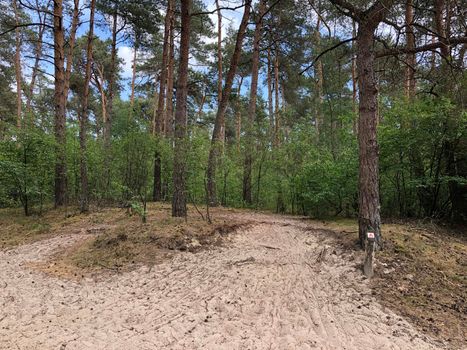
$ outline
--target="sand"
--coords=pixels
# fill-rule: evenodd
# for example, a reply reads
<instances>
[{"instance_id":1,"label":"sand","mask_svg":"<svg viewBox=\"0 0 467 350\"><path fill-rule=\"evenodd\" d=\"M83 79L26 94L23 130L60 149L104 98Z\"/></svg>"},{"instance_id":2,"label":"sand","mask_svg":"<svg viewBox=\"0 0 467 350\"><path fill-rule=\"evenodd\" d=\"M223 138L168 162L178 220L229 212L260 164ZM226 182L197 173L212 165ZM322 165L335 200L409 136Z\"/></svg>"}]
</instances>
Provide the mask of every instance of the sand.
<instances>
[{"instance_id":1,"label":"sand","mask_svg":"<svg viewBox=\"0 0 467 350\"><path fill-rule=\"evenodd\" d=\"M125 349L413 349L432 349L443 348L440 344L417 331L403 319L379 305L358 268L360 257L353 252L342 252L325 234L296 219L264 214L231 214L257 222L247 228L230 235L225 245L196 253L178 252L172 258L151 268L143 266L130 272L114 274L105 278L85 278L77 282L49 275L30 267L32 263L43 261L56 252L90 237L81 233L63 235L6 251L0 252L0 349Z\"/></svg>"}]
</instances>

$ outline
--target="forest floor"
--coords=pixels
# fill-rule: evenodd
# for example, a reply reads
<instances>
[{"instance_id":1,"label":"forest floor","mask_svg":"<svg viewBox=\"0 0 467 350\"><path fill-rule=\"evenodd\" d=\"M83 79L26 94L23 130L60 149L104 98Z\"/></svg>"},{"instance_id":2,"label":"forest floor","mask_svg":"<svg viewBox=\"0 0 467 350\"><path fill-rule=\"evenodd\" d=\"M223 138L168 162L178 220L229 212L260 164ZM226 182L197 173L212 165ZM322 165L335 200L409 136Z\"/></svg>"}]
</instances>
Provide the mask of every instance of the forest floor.
<instances>
[{"instance_id":1,"label":"forest floor","mask_svg":"<svg viewBox=\"0 0 467 350\"><path fill-rule=\"evenodd\" d=\"M70 210L50 211L41 217L23 218L12 210L0 210L0 349L329 349L461 349L466 347L466 287L467 246L464 238L453 236L434 227L394 224L382 226L387 245L377 256L377 276L369 282L360 272L362 256L356 245L355 223L348 221L323 222L243 210L219 209L212 210L213 223L209 226L192 207L188 220L170 218L169 205L153 204L149 207L148 223L143 224L137 216L129 217L124 209L107 209L80 216Z\"/></svg>"}]
</instances>

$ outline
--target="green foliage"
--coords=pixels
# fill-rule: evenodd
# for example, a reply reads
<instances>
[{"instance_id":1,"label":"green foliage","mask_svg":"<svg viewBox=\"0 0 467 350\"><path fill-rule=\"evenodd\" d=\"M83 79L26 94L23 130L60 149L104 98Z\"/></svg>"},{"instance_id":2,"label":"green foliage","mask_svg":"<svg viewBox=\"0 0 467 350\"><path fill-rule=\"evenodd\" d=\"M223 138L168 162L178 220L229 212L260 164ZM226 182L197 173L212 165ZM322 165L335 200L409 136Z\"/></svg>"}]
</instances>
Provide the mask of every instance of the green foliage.
<instances>
[{"instance_id":1,"label":"green foliage","mask_svg":"<svg viewBox=\"0 0 467 350\"><path fill-rule=\"evenodd\" d=\"M414 101L408 104L404 101L397 101L387 111L383 122L380 128L381 154L382 191L383 209L389 215L412 216L431 216L440 217L448 215L450 211L451 187L466 186L466 178L459 171L465 158L465 145L467 114L458 110L449 100L426 100Z\"/></svg>"},{"instance_id":2,"label":"green foliage","mask_svg":"<svg viewBox=\"0 0 467 350\"><path fill-rule=\"evenodd\" d=\"M242 194L246 153L252 145L245 137L251 131L254 136L251 173L252 207L319 217L331 215L356 216L358 202L358 147L356 137L356 108L352 88L352 60L355 54L355 42L338 45L344 37L351 37L351 22L327 2L271 1L266 2L272 6L263 19L258 97L254 125L248 117L253 25L249 26L225 118L225 140L217 171L217 197L224 206L245 207ZM173 136L153 136L151 131L161 72L166 1L128 1L98 0L97 9L103 19L101 30L108 35L94 38L87 147L89 190L92 203L129 205L144 218L146 201L152 197L156 153L161 159L162 198L169 202L172 196ZM466 218L467 151L465 99L466 83L465 67L459 49L453 50L452 66L448 68L441 60L417 60L417 96L409 103L402 99L405 65L393 57L375 61L379 100L380 190L381 208L384 216L445 218ZM0 37L0 79L4 82L0 88L0 206L23 206L26 214L50 201L54 188L54 89L47 58L53 56L52 46L44 45L34 88L30 97L28 74L23 74L23 99L31 98L30 109L22 111L23 130L16 130L16 90L14 52L16 48L14 30ZM187 202L206 203L206 169L213 125L217 109L217 43L214 25L209 14L192 15L190 42L191 65L188 80L186 159ZM67 203L76 204L80 196L80 164L77 114L83 97L86 34L79 30L73 53L66 127ZM117 33L118 48L130 47L137 50L135 98L132 104L125 99L129 91L128 79L123 79L123 60L117 57L112 68L110 32L114 13L118 14ZM229 27L222 39L223 75L225 80L237 35L237 28L224 21ZM22 27L22 65L32 66L31 54L36 52L37 33ZM9 3L0 1L0 31L7 31L15 21ZM177 77L180 29L180 3L175 1L175 77ZM268 107L267 73L280 97ZM111 120L110 142L104 146L104 116ZM202 0L192 2L192 14L208 11ZM276 116L280 120L279 145L275 145L273 131ZM31 10L21 5L25 23ZM389 47L396 45L388 35L382 36ZM241 120L241 138L237 141L237 120ZM316 11L320 12L320 28L317 32ZM459 31L458 24L451 23L452 34ZM102 105L113 96L112 106ZM274 62L278 62L277 87ZM428 19L420 11L415 18ZM70 22L70 11L66 11L66 23ZM318 61L322 66L322 77L318 68ZM113 81L113 95L109 91Z\"/></svg>"},{"instance_id":3,"label":"green foliage","mask_svg":"<svg viewBox=\"0 0 467 350\"><path fill-rule=\"evenodd\" d=\"M50 164L54 164L54 142L51 136L36 130L31 131L19 131L15 134L7 135L0 143L0 206L14 206L20 204L23 206L25 214L29 216L31 207L38 204L41 210L44 203L49 201L52 190L52 180L53 172L50 171Z\"/></svg>"}]
</instances>

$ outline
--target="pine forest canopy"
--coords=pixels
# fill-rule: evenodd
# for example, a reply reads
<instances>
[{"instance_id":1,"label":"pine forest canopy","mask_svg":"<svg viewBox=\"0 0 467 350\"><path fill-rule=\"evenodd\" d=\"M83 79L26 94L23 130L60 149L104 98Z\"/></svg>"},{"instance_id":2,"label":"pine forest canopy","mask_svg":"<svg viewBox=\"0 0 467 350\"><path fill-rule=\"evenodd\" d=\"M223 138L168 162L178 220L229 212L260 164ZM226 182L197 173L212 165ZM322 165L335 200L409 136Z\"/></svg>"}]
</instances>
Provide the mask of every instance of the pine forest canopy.
<instances>
[{"instance_id":1,"label":"pine forest canopy","mask_svg":"<svg viewBox=\"0 0 467 350\"><path fill-rule=\"evenodd\" d=\"M363 245L367 229L374 229L379 244L381 217L426 218L465 223L467 210L466 63L467 33L466 10L461 1L451 0L360 1L228 0L45 0L0 0L0 166L0 207L22 206L26 216L52 202L56 207L78 203L82 212L88 212L91 205L124 205L141 202L145 214L147 200L172 201L172 216L186 216L188 203L256 208L318 217L339 215L359 218L359 238Z\"/></svg>"}]
</instances>

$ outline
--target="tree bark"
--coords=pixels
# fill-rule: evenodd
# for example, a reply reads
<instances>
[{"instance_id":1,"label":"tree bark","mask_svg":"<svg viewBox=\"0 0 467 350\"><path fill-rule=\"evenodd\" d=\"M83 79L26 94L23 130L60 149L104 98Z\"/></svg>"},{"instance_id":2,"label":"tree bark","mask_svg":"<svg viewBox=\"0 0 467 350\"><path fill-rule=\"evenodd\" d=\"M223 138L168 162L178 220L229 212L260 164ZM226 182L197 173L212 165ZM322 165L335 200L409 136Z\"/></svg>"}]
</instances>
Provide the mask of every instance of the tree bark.
<instances>
[{"instance_id":1,"label":"tree bark","mask_svg":"<svg viewBox=\"0 0 467 350\"><path fill-rule=\"evenodd\" d=\"M446 60L450 55L450 49L447 43L446 44L447 39L446 34L446 28L444 22L443 15L445 7L445 0L434 0L434 8L435 16L434 18L436 30L438 36L438 40L443 44L441 47L441 54Z\"/></svg>"},{"instance_id":2,"label":"tree bark","mask_svg":"<svg viewBox=\"0 0 467 350\"><path fill-rule=\"evenodd\" d=\"M165 119L164 115L165 111L166 94L168 66L168 59L170 48L170 35L171 17L173 16L173 12L174 0L169 0L168 3L165 19L164 30L164 37L160 78L159 93L157 109L157 113L155 126L155 134L161 136L163 127L163 123Z\"/></svg>"},{"instance_id":3,"label":"tree bark","mask_svg":"<svg viewBox=\"0 0 467 350\"><path fill-rule=\"evenodd\" d=\"M406 57L406 65L407 63L405 74L405 90L406 98L409 100L413 99L415 95L416 85L415 77L416 63L416 57L415 53L409 53ZM406 3L405 21L406 27L406 42L407 50L413 50L415 47L415 37L412 22L413 24L414 16L413 0L407 0Z\"/></svg>"},{"instance_id":4,"label":"tree bark","mask_svg":"<svg viewBox=\"0 0 467 350\"><path fill-rule=\"evenodd\" d=\"M111 157L112 128L113 108L113 100L116 87L115 88L117 57L117 24L118 20L117 9L117 5L116 3L112 17L112 26L111 47L111 51L110 74L108 88L108 96L106 100L106 117L104 121L103 131L104 145L104 164L105 190L106 197L110 197L111 175L110 171Z\"/></svg>"},{"instance_id":5,"label":"tree bark","mask_svg":"<svg viewBox=\"0 0 467 350\"><path fill-rule=\"evenodd\" d=\"M95 0L91 0L90 5L89 29L87 41L86 56L85 78L84 85L84 92L81 109L81 113L78 115L79 125L80 155L80 183L81 187L80 210L81 213L88 212L89 208L88 178L87 169L87 144L86 140L87 134L88 112L88 106L90 87L92 60L93 60L92 53L92 49L94 25Z\"/></svg>"},{"instance_id":6,"label":"tree bark","mask_svg":"<svg viewBox=\"0 0 467 350\"><path fill-rule=\"evenodd\" d=\"M135 35L134 50L133 58L132 73L131 85L130 104L130 109L129 120L132 120L133 114L134 103L135 95L136 72L137 62L137 53L138 47L139 37L136 33Z\"/></svg>"},{"instance_id":7,"label":"tree bark","mask_svg":"<svg viewBox=\"0 0 467 350\"><path fill-rule=\"evenodd\" d=\"M353 53L352 58L352 65L351 69L352 77L352 100L353 110L356 115L358 110L357 93L357 81L356 60L356 55ZM355 117L353 120L353 132L356 136L358 131L357 125L357 121ZM356 35L356 25L355 20L352 20L352 35L355 39ZM354 41L352 41L352 48L354 53L354 46Z\"/></svg>"},{"instance_id":8,"label":"tree bark","mask_svg":"<svg viewBox=\"0 0 467 350\"><path fill-rule=\"evenodd\" d=\"M169 0L165 19L164 36L162 60L159 88L158 105L157 112L154 125L155 129L153 133L155 134L159 141L163 134L163 123L165 120L165 106L166 96L168 59L170 42L170 32L171 18L173 15L174 0ZM156 149L155 155L154 168L153 197L153 201L159 201L162 199L161 156L159 149Z\"/></svg>"},{"instance_id":9,"label":"tree bark","mask_svg":"<svg viewBox=\"0 0 467 350\"><path fill-rule=\"evenodd\" d=\"M270 138L272 134L273 136L274 124L274 114L273 97L272 76L272 67L271 50L272 49L268 48L267 55L268 68L267 69L267 76L268 98L268 104L269 126L269 136Z\"/></svg>"},{"instance_id":10,"label":"tree bark","mask_svg":"<svg viewBox=\"0 0 467 350\"><path fill-rule=\"evenodd\" d=\"M64 205L66 200L66 178L67 174L66 167L66 115L65 108L66 98L65 93L64 42L63 11L63 0L54 0L54 5L53 9L54 17L53 23L54 49L54 82L55 86L54 95L54 129L56 145L55 181L55 207Z\"/></svg>"},{"instance_id":11,"label":"tree bark","mask_svg":"<svg viewBox=\"0 0 467 350\"><path fill-rule=\"evenodd\" d=\"M94 81L97 88L101 97L101 106L102 122L104 126L104 130L103 134L105 135L105 126L107 119L107 94L104 88L105 81L104 72L104 67L99 65L94 62L93 66L95 67L94 76Z\"/></svg>"},{"instance_id":12,"label":"tree bark","mask_svg":"<svg viewBox=\"0 0 467 350\"><path fill-rule=\"evenodd\" d=\"M279 82L279 62L278 53L276 49L274 60L274 79L275 79L274 83L275 101L274 132L274 146L277 147L280 145L280 106L279 97L280 93Z\"/></svg>"},{"instance_id":13,"label":"tree bark","mask_svg":"<svg viewBox=\"0 0 467 350\"><path fill-rule=\"evenodd\" d=\"M324 123L323 112L322 114L323 96L323 67L321 59L318 59L315 64L316 86L316 127L318 139L322 131L321 129ZM319 15L318 18L316 28L314 35L315 39L315 45L319 53L320 50L320 43L321 39L320 32L320 26L321 22Z\"/></svg>"},{"instance_id":14,"label":"tree bark","mask_svg":"<svg viewBox=\"0 0 467 350\"><path fill-rule=\"evenodd\" d=\"M154 97L153 112L151 124L151 133L155 138L157 129L156 125L157 113L157 109L159 98L159 94L158 85L160 82L160 74L155 76L154 87L155 85L154 93Z\"/></svg>"},{"instance_id":15,"label":"tree bark","mask_svg":"<svg viewBox=\"0 0 467 350\"><path fill-rule=\"evenodd\" d=\"M260 47L262 24L262 17L266 8L265 0L260 0L259 9L259 14L256 23L253 42L252 65L251 83L250 90L250 97L248 109L248 124L246 130L246 151L244 163L243 188L243 201L249 205L252 205L252 186L251 182L254 147L254 126L256 110L258 82Z\"/></svg>"},{"instance_id":16,"label":"tree bark","mask_svg":"<svg viewBox=\"0 0 467 350\"><path fill-rule=\"evenodd\" d=\"M381 245L380 220L379 173L378 165L379 159L377 136L378 111L377 84L375 77L375 54L374 49L375 31L379 24L387 15L396 0L378 0L365 11L361 11L349 2L341 0L331 0L332 3L347 10L345 14L358 22L357 43L357 64L359 103L358 137L359 149L359 236L361 246L365 246L367 232L370 227L374 230L376 245Z\"/></svg>"},{"instance_id":17,"label":"tree bark","mask_svg":"<svg viewBox=\"0 0 467 350\"><path fill-rule=\"evenodd\" d=\"M174 47L175 25L174 27L175 16L173 15L171 16L170 31L170 44L168 60L167 85L166 109L165 114L165 135L169 137L172 136L174 127L173 124L174 120L173 111L173 98L174 76Z\"/></svg>"},{"instance_id":18,"label":"tree bark","mask_svg":"<svg viewBox=\"0 0 467 350\"><path fill-rule=\"evenodd\" d=\"M222 98L223 71L223 67L222 44L222 15L219 4L219 0L215 0L218 21L217 26L218 33L217 38L217 55L218 75L217 90L218 93L217 98L218 106L220 105ZM221 128L221 139L223 143L225 140L225 119Z\"/></svg>"},{"instance_id":19,"label":"tree bark","mask_svg":"<svg viewBox=\"0 0 467 350\"><path fill-rule=\"evenodd\" d=\"M38 10L37 14L40 23L43 23L39 27L37 37L37 42L34 51L35 51L35 55L33 68L31 74L31 79L29 87L29 91L26 102L26 110L29 115L29 121L32 126L34 123L32 111L32 99L34 94L34 90L41 57L42 53L42 46L43 36L46 26L45 24L47 20L47 14L46 12L42 18L42 12ZM38 5L37 1L36 3L37 7Z\"/></svg>"},{"instance_id":20,"label":"tree bark","mask_svg":"<svg viewBox=\"0 0 467 350\"><path fill-rule=\"evenodd\" d=\"M72 22L70 32L69 45L69 49L67 53L66 60L65 77L64 88L65 108L66 108L68 97L70 81L71 72L73 60L73 54L76 36L76 32L78 27L79 19L79 0L74 0L74 5L72 18Z\"/></svg>"},{"instance_id":21,"label":"tree bark","mask_svg":"<svg viewBox=\"0 0 467 350\"><path fill-rule=\"evenodd\" d=\"M15 54L15 67L16 81L17 103L17 127L21 129L22 123L22 80L21 57L21 30L19 26L20 22L19 17L19 13L16 0L13 0L12 6L14 10L16 27L15 32L15 41L16 45Z\"/></svg>"},{"instance_id":22,"label":"tree bark","mask_svg":"<svg viewBox=\"0 0 467 350\"><path fill-rule=\"evenodd\" d=\"M236 138L236 142L237 152L240 152L241 130L242 122L242 116L240 104L241 92L241 90L243 82L243 76L241 76L240 79L237 91L236 108L235 122Z\"/></svg>"},{"instance_id":23,"label":"tree bark","mask_svg":"<svg viewBox=\"0 0 467 350\"><path fill-rule=\"evenodd\" d=\"M231 93L233 81L235 76L242 48L243 41L248 23L251 7L251 0L246 0L244 13L242 19L237 35L235 48L232 57L229 69L222 94L222 98L217 110L209 155L207 171L207 188L209 204L212 206L217 206L216 183L216 170L218 158L222 145L222 127L224 124L225 112L227 108L229 97Z\"/></svg>"},{"instance_id":24,"label":"tree bark","mask_svg":"<svg viewBox=\"0 0 467 350\"><path fill-rule=\"evenodd\" d=\"M177 217L186 217L187 213L186 198L186 162L187 142L186 138L187 128L187 103L188 81L188 71L190 31L190 14L191 0L181 0L181 28L180 51L180 56L177 85L176 96L175 127L174 134L174 161L173 182L174 188L172 202L172 216Z\"/></svg>"},{"instance_id":25,"label":"tree bark","mask_svg":"<svg viewBox=\"0 0 467 350\"><path fill-rule=\"evenodd\" d=\"M379 159L379 153L377 139L378 108L377 91L377 83L375 77L374 65L375 61L374 48L374 27L368 28L364 23L360 23L357 38L357 69L359 80L359 115L358 132L359 154L359 236L360 242L363 248L366 238L366 233L369 227L375 230L376 240L379 245L380 237L380 212L379 189L379 171L378 167Z\"/></svg>"}]
</instances>

